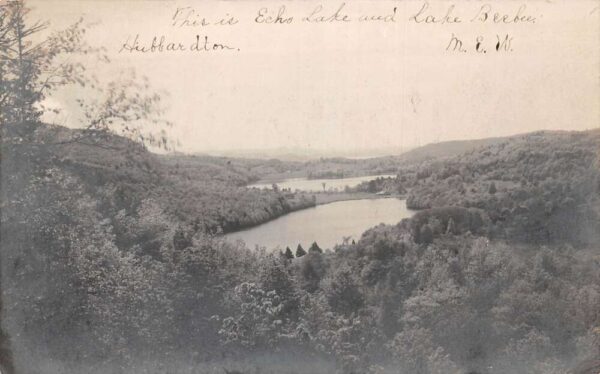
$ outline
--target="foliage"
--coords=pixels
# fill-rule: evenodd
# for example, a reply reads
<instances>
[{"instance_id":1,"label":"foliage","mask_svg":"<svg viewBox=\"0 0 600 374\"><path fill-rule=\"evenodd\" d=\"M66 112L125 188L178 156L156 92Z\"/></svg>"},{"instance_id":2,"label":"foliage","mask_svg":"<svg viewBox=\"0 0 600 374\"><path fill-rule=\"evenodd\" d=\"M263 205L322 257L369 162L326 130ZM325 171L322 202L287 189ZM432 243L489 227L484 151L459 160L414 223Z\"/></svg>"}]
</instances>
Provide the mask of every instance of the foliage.
<instances>
[{"instance_id":1,"label":"foliage","mask_svg":"<svg viewBox=\"0 0 600 374\"><path fill-rule=\"evenodd\" d=\"M29 11L22 0L6 2L0 6L0 58L2 62L0 69L0 124L21 124L37 121L43 110L39 106L48 93L63 85L76 83L81 85L85 84L84 72L85 68L83 64L63 57L67 55L81 55L102 52L84 42L85 29L81 20L64 30L53 33L43 41L36 41L36 36L47 27L47 23L37 22L30 26L26 25L25 19Z\"/></svg>"},{"instance_id":2,"label":"foliage","mask_svg":"<svg viewBox=\"0 0 600 374\"><path fill-rule=\"evenodd\" d=\"M254 205L240 205L238 212L259 207L256 196L277 196L281 193L227 186L232 179L244 181L247 175L222 160L203 159L205 169L179 174L164 169L164 163L141 148L124 154L82 145L25 147L21 144L3 143L3 177L2 200L2 225L3 270L6 274L6 324L18 352L28 351L66 363L85 361L95 365L108 365L107 356L126 372L141 357L175 357L199 364L227 354L242 359L268 352L293 352L309 361L316 357L334 362L341 373L383 372L396 368L415 373L476 372L489 374L509 372L560 372L595 354L594 332L600 324L600 296L597 249L574 242L541 244L495 238L489 207L443 207L422 211L394 226L380 225L364 233L359 241L338 246L334 252L313 249L299 257L273 255L225 242L192 217L172 208L195 204L193 195L174 195L183 176L189 176L190 186L210 171L213 175L194 189L199 195L212 193L200 212L219 221L227 212L225 202L247 194ZM60 129L41 127L34 132L39 142L70 136Z\"/></svg>"},{"instance_id":3,"label":"foliage","mask_svg":"<svg viewBox=\"0 0 600 374\"><path fill-rule=\"evenodd\" d=\"M164 111L161 104L164 95L152 91L147 77L138 77L134 70L120 73L116 79L107 83L105 87L94 86L93 100L77 99L85 118L86 130L91 130L91 134L98 138L98 134L113 133L126 137L142 145L149 145L167 150L172 149L173 145L167 136L165 129L171 127L172 123L162 118Z\"/></svg>"},{"instance_id":4,"label":"foliage","mask_svg":"<svg viewBox=\"0 0 600 374\"><path fill-rule=\"evenodd\" d=\"M597 129L586 132L541 132L509 138L502 142L476 150L443 162L435 162L423 167L428 171L414 179L406 205L415 209L451 206L483 209L491 222L489 229L491 235L514 241L525 241L534 243L567 242L590 244L599 240L597 227L600 223L600 215L593 207L598 206L599 190L598 151L600 147L600 133Z\"/></svg>"},{"instance_id":5,"label":"foliage","mask_svg":"<svg viewBox=\"0 0 600 374\"><path fill-rule=\"evenodd\" d=\"M310 247L309 249L309 253L313 252L316 253L323 253L323 251L318 245L316 242L313 242Z\"/></svg>"},{"instance_id":6,"label":"foliage","mask_svg":"<svg viewBox=\"0 0 600 374\"><path fill-rule=\"evenodd\" d=\"M27 28L22 18L27 11L19 0L2 9L0 31L3 59L0 81L2 89L2 136L1 215L3 329L8 331L17 369L23 372L133 372L141 362L158 361L174 365L148 368L146 372L203 370L210 373L227 360L293 353L307 363L299 372L314 372L311 362L335 365L339 373L504 373L509 372L552 373L564 372L579 362L593 362L599 351L600 305L600 258L598 253L599 181L599 130L576 133L538 133L487 142L487 146L453 158L400 166L396 158L368 160L323 159L305 164L181 155L157 156L147 151L142 122L160 123L159 96L149 93L144 81L131 76L125 83L109 83L97 103L81 103L88 116L87 130L70 130L40 123L36 106L47 91L35 91L48 66L60 63L60 53L85 51L80 23L37 47L25 41L44 25ZM333 251L323 252L315 241L307 252L299 244L295 258L288 247L284 257L226 242L219 234L266 221L296 209L314 205L314 201L290 192L244 187L268 173L292 171L334 176L373 171L399 174L360 187L375 192L402 193L410 189L409 206L423 210L393 226L379 225L365 232L358 242L345 242ZM73 66L53 72L76 81L82 71ZM258 363L255 372L279 367L273 360ZM47 88L73 82L49 79Z\"/></svg>"},{"instance_id":7,"label":"foliage","mask_svg":"<svg viewBox=\"0 0 600 374\"><path fill-rule=\"evenodd\" d=\"M302 257L307 254L307 253L299 243L298 245L295 253L297 258Z\"/></svg>"}]
</instances>

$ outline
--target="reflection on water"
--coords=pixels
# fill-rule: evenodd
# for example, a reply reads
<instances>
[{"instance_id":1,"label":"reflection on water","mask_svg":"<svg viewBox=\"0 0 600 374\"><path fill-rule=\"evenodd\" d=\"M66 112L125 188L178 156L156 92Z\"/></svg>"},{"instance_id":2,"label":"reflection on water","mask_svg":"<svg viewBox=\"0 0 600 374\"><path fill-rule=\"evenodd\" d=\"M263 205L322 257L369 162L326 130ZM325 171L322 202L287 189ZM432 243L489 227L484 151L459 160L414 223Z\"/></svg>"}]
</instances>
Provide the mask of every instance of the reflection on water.
<instances>
[{"instance_id":1,"label":"reflection on water","mask_svg":"<svg viewBox=\"0 0 600 374\"><path fill-rule=\"evenodd\" d=\"M257 245L266 247L269 251L278 247L284 249L288 245L294 252L297 245L301 244L306 250L314 240L320 247L332 249L335 244L341 243L344 237L351 237L351 239L358 240L363 232L379 223L392 224L398 223L401 219L409 217L414 213L406 208L405 200L393 198L373 199L342 201L294 212L253 228L225 235L228 240L234 241L240 239L244 241L249 247L253 248Z\"/></svg>"},{"instance_id":2,"label":"reflection on water","mask_svg":"<svg viewBox=\"0 0 600 374\"><path fill-rule=\"evenodd\" d=\"M395 177L395 175L376 175L372 176L367 176L347 178L337 179L314 179L310 180L305 178L291 178L275 184L281 189L291 189L291 191L298 190L316 192L325 190L329 191L336 190L343 191L346 186L350 187L354 187L363 182L372 180L381 177L387 178L388 177ZM260 183L256 184L250 185L247 187L266 188L272 188L273 183Z\"/></svg>"}]
</instances>

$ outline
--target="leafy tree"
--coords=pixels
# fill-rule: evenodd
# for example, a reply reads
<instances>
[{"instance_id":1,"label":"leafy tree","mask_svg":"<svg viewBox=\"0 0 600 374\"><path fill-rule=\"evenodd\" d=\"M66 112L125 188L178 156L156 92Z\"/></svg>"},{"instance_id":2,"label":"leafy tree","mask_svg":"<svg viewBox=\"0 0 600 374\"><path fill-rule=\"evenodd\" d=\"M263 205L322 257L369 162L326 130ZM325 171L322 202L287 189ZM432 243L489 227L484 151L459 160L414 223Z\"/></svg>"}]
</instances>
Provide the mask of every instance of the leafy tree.
<instances>
[{"instance_id":1,"label":"leafy tree","mask_svg":"<svg viewBox=\"0 0 600 374\"><path fill-rule=\"evenodd\" d=\"M331 308L335 311L344 315L349 315L358 312L361 307L363 306L364 300L362 293L360 292L359 285L353 274L355 274L348 265L343 265L334 270L330 277L324 280L325 285L324 290Z\"/></svg>"},{"instance_id":2,"label":"leafy tree","mask_svg":"<svg viewBox=\"0 0 600 374\"><path fill-rule=\"evenodd\" d=\"M450 373L457 374L460 372L455 364L450 358L443 348L436 345L432 338L432 333L424 328L406 328L395 336L391 343L392 351L397 358L398 356L400 366L404 368L406 372L418 374L437 374Z\"/></svg>"},{"instance_id":3,"label":"leafy tree","mask_svg":"<svg viewBox=\"0 0 600 374\"><path fill-rule=\"evenodd\" d=\"M368 183L367 192L372 193L378 192L377 191L377 181L373 180L370 180Z\"/></svg>"},{"instance_id":4,"label":"leafy tree","mask_svg":"<svg viewBox=\"0 0 600 374\"><path fill-rule=\"evenodd\" d=\"M48 24L38 21L29 26L25 22L29 9L25 5L23 0L11 0L0 6L0 58L2 62L0 69L0 124L22 124L32 122L37 122L43 112L42 102L49 92L63 85L74 83L86 85L85 66L74 58L65 58L65 56L82 55L101 52L101 50L88 45L83 38L86 30L81 19L66 29L52 33L41 42L34 42L35 36L47 28Z\"/></svg>"},{"instance_id":5,"label":"leafy tree","mask_svg":"<svg viewBox=\"0 0 600 374\"><path fill-rule=\"evenodd\" d=\"M432 242L433 240L433 231L430 225L426 224L420 227L420 242L423 243L428 244Z\"/></svg>"},{"instance_id":6,"label":"leafy tree","mask_svg":"<svg viewBox=\"0 0 600 374\"><path fill-rule=\"evenodd\" d=\"M301 257L307 254L307 253L299 243L296 250L296 257Z\"/></svg>"},{"instance_id":7,"label":"leafy tree","mask_svg":"<svg viewBox=\"0 0 600 374\"><path fill-rule=\"evenodd\" d=\"M98 144L102 136L113 133L126 137L143 146L148 145L167 150L171 149L174 145L167 136L165 129L172 126L171 122L162 118L164 110L161 104L163 98L161 94L152 91L147 77L139 77L132 69L122 73L114 80L109 82L103 87L97 86L93 98L88 101L81 99L76 99L82 109L87 123L85 130L77 141L85 141L92 144Z\"/></svg>"},{"instance_id":8,"label":"leafy tree","mask_svg":"<svg viewBox=\"0 0 600 374\"><path fill-rule=\"evenodd\" d=\"M300 271L301 287L308 292L314 293L319 289L320 281L325 275L327 270L325 264L323 257L324 257L321 253L314 251L310 251L303 259L300 265Z\"/></svg>"},{"instance_id":9,"label":"leafy tree","mask_svg":"<svg viewBox=\"0 0 600 374\"><path fill-rule=\"evenodd\" d=\"M129 138L142 145L150 145L165 149L173 148L174 144L169 142L164 129L172 124L161 118L164 110L161 105L162 94L151 92L147 77L137 77L133 70L122 73L114 80L102 85L91 75L86 72L84 60L96 55L101 61L108 61L101 48L92 47L84 40L86 29L82 19L63 30L54 32L40 42L36 42L36 37L48 27L47 23L37 22L30 26L24 22L29 11L22 0L11 0L1 5L0 30L0 125L17 125L8 131L4 129L3 137L19 141L31 132L30 125L39 122L41 115L50 108L44 108L44 99L56 88L70 84L75 84L90 92L87 96L94 98L89 100L77 99L85 118L84 130L72 138L59 144L74 143L111 147L103 136L111 133Z\"/></svg>"},{"instance_id":10,"label":"leafy tree","mask_svg":"<svg viewBox=\"0 0 600 374\"><path fill-rule=\"evenodd\" d=\"M267 262L261 270L259 276L261 288L267 291L275 291L280 298L280 301L282 305L280 318L289 317L297 311L297 302L296 293L292 278L280 261L274 259L271 261Z\"/></svg>"},{"instance_id":11,"label":"leafy tree","mask_svg":"<svg viewBox=\"0 0 600 374\"><path fill-rule=\"evenodd\" d=\"M280 296L274 291L266 291L253 283L245 282L235 287L233 294L233 299L238 307L234 315L223 319L221 328L219 333L225 343L237 343L247 347L273 348L277 346L279 340L282 335L289 333L288 325L284 324L280 316L283 307Z\"/></svg>"}]
</instances>

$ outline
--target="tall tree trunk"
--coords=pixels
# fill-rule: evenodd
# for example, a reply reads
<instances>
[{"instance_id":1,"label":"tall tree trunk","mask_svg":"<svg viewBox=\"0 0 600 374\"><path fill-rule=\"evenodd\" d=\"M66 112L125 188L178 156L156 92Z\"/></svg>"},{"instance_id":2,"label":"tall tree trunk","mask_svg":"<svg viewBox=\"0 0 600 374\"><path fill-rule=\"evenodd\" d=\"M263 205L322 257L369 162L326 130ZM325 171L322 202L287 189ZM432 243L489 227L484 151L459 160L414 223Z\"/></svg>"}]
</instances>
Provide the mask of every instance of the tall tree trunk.
<instances>
[{"instance_id":1,"label":"tall tree trunk","mask_svg":"<svg viewBox=\"0 0 600 374\"><path fill-rule=\"evenodd\" d=\"M3 374L15 374L13 359L12 351L11 351L9 338L2 327L2 322L4 318L4 312L2 296L1 275L0 273L0 372Z\"/></svg>"},{"instance_id":2,"label":"tall tree trunk","mask_svg":"<svg viewBox=\"0 0 600 374\"><path fill-rule=\"evenodd\" d=\"M25 69L23 61L23 40L22 23L21 25L22 17L19 13L16 24L16 28L18 48L18 61L19 65L18 69L19 77L17 97L18 101L17 105L18 117L18 124L23 124L24 120L25 102L24 98L25 92ZM22 4L18 5L18 11L20 13L22 12Z\"/></svg>"}]
</instances>

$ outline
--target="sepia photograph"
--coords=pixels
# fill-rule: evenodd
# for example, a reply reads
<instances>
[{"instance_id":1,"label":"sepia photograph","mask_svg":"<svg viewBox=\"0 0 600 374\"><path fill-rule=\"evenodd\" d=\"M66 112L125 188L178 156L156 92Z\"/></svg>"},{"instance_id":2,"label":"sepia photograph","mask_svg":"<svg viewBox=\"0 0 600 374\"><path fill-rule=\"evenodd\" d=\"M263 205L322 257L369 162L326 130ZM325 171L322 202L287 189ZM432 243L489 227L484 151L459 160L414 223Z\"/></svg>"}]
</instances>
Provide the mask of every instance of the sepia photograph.
<instances>
[{"instance_id":1,"label":"sepia photograph","mask_svg":"<svg viewBox=\"0 0 600 374\"><path fill-rule=\"evenodd\" d=\"M600 374L600 0L197 0L0 0L0 374Z\"/></svg>"}]
</instances>

